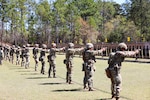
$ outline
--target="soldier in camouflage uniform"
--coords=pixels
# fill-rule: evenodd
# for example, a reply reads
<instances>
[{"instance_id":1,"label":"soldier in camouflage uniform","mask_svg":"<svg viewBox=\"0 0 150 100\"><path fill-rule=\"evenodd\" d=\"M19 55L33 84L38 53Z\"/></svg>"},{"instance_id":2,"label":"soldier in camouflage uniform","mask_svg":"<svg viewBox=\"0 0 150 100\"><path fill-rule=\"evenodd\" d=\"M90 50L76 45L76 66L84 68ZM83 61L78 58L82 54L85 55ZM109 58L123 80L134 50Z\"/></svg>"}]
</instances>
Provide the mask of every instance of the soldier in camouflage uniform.
<instances>
[{"instance_id":1,"label":"soldier in camouflage uniform","mask_svg":"<svg viewBox=\"0 0 150 100\"><path fill-rule=\"evenodd\" d=\"M41 69L41 73L44 74L45 74L45 61L46 51L47 45L46 44L42 44L42 50L40 52L39 62L40 60L42 65Z\"/></svg>"},{"instance_id":2,"label":"soldier in camouflage uniform","mask_svg":"<svg viewBox=\"0 0 150 100\"><path fill-rule=\"evenodd\" d=\"M4 56L3 49L3 47L0 47L0 65L2 65L2 61Z\"/></svg>"},{"instance_id":3,"label":"soldier in camouflage uniform","mask_svg":"<svg viewBox=\"0 0 150 100\"><path fill-rule=\"evenodd\" d=\"M20 63L20 47L18 46L15 53L16 53L16 65L19 65Z\"/></svg>"},{"instance_id":4,"label":"soldier in camouflage uniform","mask_svg":"<svg viewBox=\"0 0 150 100\"><path fill-rule=\"evenodd\" d=\"M6 58L5 57L6 61L9 60L10 62L10 58L9 53L10 49L9 45L6 45L6 46L5 50L6 48L5 53L6 54L5 56Z\"/></svg>"},{"instance_id":5,"label":"soldier in camouflage uniform","mask_svg":"<svg viewBox=\"0 0 150 100\"><path fill-rule=\"evenodd\" d=\"M89 91L93 91L94 90L93 87L93 75L96 69L95 68L94 63L96 62L95 57L95 55L99 54L106 50L106 48L103 48L99 50L93 50L94 47L92 43L87 43L86 45L86 49L83 53L83 60L84 62L83 66L83 70L85 73L85 75L83 81L84 85L84 89L88 88L87 87L86 85L88 84L88 87Z\"/></svg>"},{"instance_id":6,"label":"soldier in camouflage uniform","mask_svg":"<svg viewBox=\"0 0 150 100\"><path fill-rule=\"evenodd\" d=\"M37 71L38 63L38 57L39 47L38 49L39 45L37 44L35 44L35 47L33 49L33 57L35 61L35 71Z\"/></svg>"},{"instance_id":7,"label":"soldier in camouflage uniform","mask_svg":"<svg viewBox=\"0 0 150 100\"><path fill-rule=\"evenodd\" d=\"M21 50L21 53L20 58L22 59L21 62L21 67L25 66L25 48L26 46L24 44Z\"/></svg>"},{"instance_id":8,"label":"soldier in camouflage uniform","mask_svg":"<svg viewBox=\"0 0 150 100\"><path fill-rule=\"evenodd\" d=\"M110 54L108 62L109 65L107 69L106 67L106 73L109 79L110 77L111 81L111 87L112 99L115 100L119 100L120 93L121 87L122 77L121 79L120 71L123 60L124 62L125 57L128 57L133 56L139 53L139 50L131 51L124 51L127 50L127 45L125 43L121 43L118 45L118 49L117 51Z\"/></svg>"},{"instance_id":9,"label":"soldier in camouflage uniform","mask_svg":"<svg viewBox=\"0 0 150 100\"><path fill-rule=\"evenodd\" d=\"M13 65L14 59L15 48L14 44L11 48L9 54L10 52L10 61Z\"/></svg>"},{"instance_id":10,"label":"soldier in camouflage uniform","mask_svg":"<svg viewBox=\"0 0 150 100\"><path fill-rule=\"evenodd\" d=\"M56 48L56 44L54 43L52 43L51 46L51 48L49 52L48 59L49 65L49 69L48 74L49 74L48 76L50 79L51 75L50 77L51 74L52 69L53 71L53 78L56 78L56 61L55 60L56 56L56 52L58 52L64 50L64 48Z\"/></svg>"},{"instance_id":11,"label":"soldier in camouflage uniform","mask_svg":"<svg viewBox=\"0 0 150 100\"><path fill-rule=\"evenodd\" d=\"M72 83L72 75L73 61L74 53L77 52L81 51L85 48L76 48L75 50L74 45L73 43L69 43L67 48L66 51L66 58L64 64L65 62L67 70L66 77L66 82L70 84Z\"/></svg>"},{"instance_id":12,"label":"soldier in camouflage uniform","mask_svg":"<svg viewBox=\"0 0 150 100\"><path fill-rule=\"evenodd\" d=\"M25 51L25 68L27 69L29 67L30 61L30 54L29 50L30 44L26 44Z\"/></svg>"}]
</instances>

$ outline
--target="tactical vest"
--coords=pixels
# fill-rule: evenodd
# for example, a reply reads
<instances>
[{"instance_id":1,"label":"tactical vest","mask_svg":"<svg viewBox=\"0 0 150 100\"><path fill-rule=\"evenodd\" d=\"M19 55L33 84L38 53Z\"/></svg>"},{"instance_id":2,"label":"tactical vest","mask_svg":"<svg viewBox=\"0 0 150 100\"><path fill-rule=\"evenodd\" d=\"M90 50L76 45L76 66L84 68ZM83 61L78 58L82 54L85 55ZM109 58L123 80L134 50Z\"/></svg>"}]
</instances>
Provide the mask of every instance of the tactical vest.
<instances>
[{"instance_id":1,"label":"tactical vest","mask_svg":"<svg viewBox=\"0 0 150 100\"><path fill-rule=\"evenodd\" d=\"M117 68L121 67L121 65L124 60L124 56L119 53L119 52L118 50L115 54L114 52L110 54L108 62L110 68L117 67Z\"/></svg>"},{"instance_id":2,"label":"tactical vest","mask_svg":"<svg viewBox=\"0 0 150 100\"><path fill-rule=\"evenodd\" d=\"M42 50L40 53L40 56L45 56L45 51Z\"/></svg>"},{"instance_id":3,"label":"tactical vest","mask_svg":"<svg viewBox=\"0 0 150 100\"><path fill-rule=\"evenodd\" d=\"M38 53L38 49L37 48L33 48L33 55L39 54Z\"/></svg>"},{"instance_id":4,"label":"tactical vest","mask_svg":"<svg viewBox=\"0 0 150 100\"><path fill-rule=\"evenodd\" d=\"M73 58L74 53L74 49L68 49L66 52L66 59L68 60L72 60Z\"/></svg>"},{"instance_id":5,"label":"tactical vest","mask_svg":"<svg viewBox=\"0 0 150 100\"><path fill-rule=\"evenodd\" d=\"M13 56L14 52L14 49L11 49L10 52L10 56Z\"/></svg>"},{"instance_id":6,"label":"tactical vest","mask_svg":"<svg viewBox=\"0 0 150 100\"><path fill-rule=\"evenodd\" d=\"M50 50L50 56L55 56L56 54L55 50L56 49L52 48Z\"/></svg>"},{"instance_id":7,"label":"tactical vest","mask_svg":"<svg viewBox=\"0 0 150 100\"><path fill-rule=\"evenodd\" d=\"M16 54L19 55L20 53L20 51L18 50L16 50Z\"/></svg>"},{"instance_id":8,"label":"tactical vest","mask_svg":"<svg viewBox=\"0 0 150 100\"><path fill-rule=\"evenodd\" d=\"M88 50L86 50L84 56L85 62L89 62L87 61L92 60L95 62L96 62L95 57L95 55L93 55L92 51Z\"/></svg>"}]
</instances>

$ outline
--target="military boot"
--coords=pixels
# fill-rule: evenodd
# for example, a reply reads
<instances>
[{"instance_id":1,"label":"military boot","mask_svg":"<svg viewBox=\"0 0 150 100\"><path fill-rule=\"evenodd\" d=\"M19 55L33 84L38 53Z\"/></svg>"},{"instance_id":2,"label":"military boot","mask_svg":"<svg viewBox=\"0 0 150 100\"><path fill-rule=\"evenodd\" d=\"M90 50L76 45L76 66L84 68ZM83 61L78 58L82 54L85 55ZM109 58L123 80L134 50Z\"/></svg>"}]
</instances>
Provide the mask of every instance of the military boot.
<instances>
[{"instance_id":1,"label":"military boot","mask_svg":"<svg viewBox=\"0 0 150 100\"><path fill-rule=\"evenodd\" d=\"M119 100L119 97L116 97L116 100Z\"/></svg>"},{"instance_id":2,"label":"military boot","mask_svg":"<svg viewBox=\"0 0 150 100\"><path fill-rule=\"evenodd\" d=\"M56 74L54 72L53 74L53 78L56 78Z\"/></svg>"},{"instance_id":3,"label":"military boot","mask_svg":"<svg viewBox=\"0 0 150 100\"><path fill-rule=\"evenodd\" d=\"M90 87L89 86L89 91L94 91L94 89Z\"/></svg>"},{"instance_id":4,"label":"military boot","mask_svg":"<svg viewBox=\"0 0 150 100\"><path fill-rule=\"evenodd\" d=\"M68 71L66 74L66 83L68 83L69 82Z\"/></svg>"}]
</instances>

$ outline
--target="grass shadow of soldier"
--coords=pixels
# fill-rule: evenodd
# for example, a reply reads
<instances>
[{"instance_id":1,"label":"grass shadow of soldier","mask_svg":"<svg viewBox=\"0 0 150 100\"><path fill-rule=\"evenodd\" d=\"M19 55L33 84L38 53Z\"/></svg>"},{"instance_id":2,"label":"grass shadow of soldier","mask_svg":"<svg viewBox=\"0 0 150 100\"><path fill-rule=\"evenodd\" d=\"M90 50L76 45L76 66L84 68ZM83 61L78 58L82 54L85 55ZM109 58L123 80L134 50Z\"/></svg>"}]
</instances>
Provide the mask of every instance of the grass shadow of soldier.
<instances>
[{"instance_id":1,"label":"grass shadow of soldier","mask_svg":"<svg viewBox=\"0 0 150 100\"><path fill-rule=\"evenodd\" d=\"M28 79L46 79L48 77L27 77L29 78L25 78Z\"/></svg>"},{"instance_id":2,"label":"grass shadow of soldier","mask_svg":"<svg viewBox=\"0 0 150 100\"><path fill-rule=\"evenodd\" d=\"M8 69L13 70L19 70L23 68L19 68L15 67L14 68L12 67Z\"/></svg>"},{"instance_id":3,"label":"grass shadow of soldier","mask_svg":"<svg viewBox=\"0 0 150 100\"><path fill-rule=\"evenodd\" d=\"M20 75L39 75L39 73L23 73Z\"/></svg>"},{"instance_id":4,"label":"grass shadow of soldier","mask_svg":"<svg viewBox=\"0 0 150 100\"><path fill-rule=\"evenodd\" d=\"M113 100L110 98L103 98L101 99L95 99L98 100Z\"/></svg>"},{"instance_id":5,"label":"grass shadow of soldier","mask_svg":"<svg viewBox=\"0 0 150 100\"><path fill-rule=\"evenodd\" d=\"M65 83L41 83L38 85L58 85L63 84Z\"/></svg>"},{"instance_id":6,"label":"grass shadow of soldier","mask_svg":"<svg viewBox=\"0 0 150 100\"><path fill-rule=\"evenodd\" d=\"M54 92L73 92L77 91L81 91L83 90L79 88L77 89L67 89L57 90L52 91Z\"/></svg>"}]
</instances>

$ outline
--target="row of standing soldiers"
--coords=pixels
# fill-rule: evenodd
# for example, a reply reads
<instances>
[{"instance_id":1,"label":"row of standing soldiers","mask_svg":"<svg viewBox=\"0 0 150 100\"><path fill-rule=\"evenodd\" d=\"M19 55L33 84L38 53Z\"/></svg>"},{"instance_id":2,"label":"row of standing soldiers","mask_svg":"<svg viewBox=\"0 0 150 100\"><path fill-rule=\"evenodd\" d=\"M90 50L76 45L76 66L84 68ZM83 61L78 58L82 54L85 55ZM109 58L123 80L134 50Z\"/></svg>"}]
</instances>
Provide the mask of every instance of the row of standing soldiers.
<instances>
[{"instance_id":1,"label":"row of standing soldiers","mask_svg":"<svg viewBox=\"0 0 150 100\"><path fill-rule=\"evenodd\" d=\"M38 67L38 63L40 60L42 65L41 69L41 73L44 74L45 74L46 53L47 52L49 52L49 54L47 57L49 64L49 66L48 77L51 78L51 72L53 72L53 78L56 78L56 62L55 60L56 56L56 52L63 51L65 51L65 57L64 61L63 61L66 66L67 71L66 74L66 83L72 84L72 76L73 60L74 54L77 52L82 52L83 64L83 66L82 71L84 72L84 76L83 81L84 89L88 89L89 91L93 91L93 76L96 69L94 65L96 62L95 55L97 55L103 53L106 49L107 48L102 48L99 50L95 50L93 49L94 47L92 43L88 43L87 42L86 47L78 48L74 48L74 44L69 42L67 47L60 48L56 48L56 44L52 42L51 47L48 51L47 48L48 47L44 44L42 44L42 49L39 49L39 46L40 45L36 44L35 45L33 49L33 57L35 61L35 70L36 72ZM115 52L110 53L110 55L108 61L108 68L106 68L106 73L108 78L110 78L111 82L111 87L112 99L115 100L119 100L121 87L121 83L122 81L120 73L121 65L123 64L121 64L124 60L125 57L128 57L133 56L139 53L140 50L131 51L127 51L127 45L124 43L120 43L118 46L118 50ZM16 64L19 64L19 53L17 53L17 52L21 50L21 54L20 57L22 58L21 65L22 66L24 66L24 64L26 69L27 67L28 69L30 60L29 59L29 45L28 43L25 47L24 45L22 49L19 48L15 50L16 52ZM8 59L12 59L11 56L11 49L10 51L10 58ZM4 58L7 59L7 52ZM39 50L40 50L40 56L38 57ZM5 48L4 51L5 53ZM13 59L12 62L13 64Z\"/></svg>"},{"instance_id":2,"label":"row of standing soldiers","mask_svg":"<svg viewBox=\"0 0 150 100\"><path fill-rule=\"evenodd\" d=\"M21 66L25 66L25 68L29 67L30 59L29 58L30 56L29 47L31 45L27 44L27 45L23 45L22 49L20 46L18 46L16 47L15 45L11 46L7 45L5 46L1 46L1 48L2 54L1 59L3 59L7 61L7 60L13 64L14 62L14 58L16 54L16 65L22 64L21 65ZM20 57L22 59L20 62Z\"/></svg>"},{"instance_id":3,"label":"row of standing soldiers","mask_svg":"<svg viewBox=\"0 0 150 100\"><path fill-rule=\"evenodd\" d=\"M99 50L94 50L94 47L92 43L88 43L87 42L86 47L80 48L74 48L74 44L72 43L68 43L68 45L65 49L65 47L61 48L56 48L56 44L54 43L52 43L51 48L49 51L49 55L47 56L49 64L50 68L49 66L48 76L50 79L51 75L51 71L53 71L53 76L55 79L56 75L56 64L55 60L56 56L56 52L63 51L63 50L65 51L65 55L64 64L66 64L66 70L67 68L66 77L66 83L72 84L72 69L74 65L73 64L73 58L75 53L78 52L82 52L83 64L83 66L82 71L84 72L84 76L83 81L84 89L88 89L89 91L93 91L93 79L94 73L96 69L94 65L96 62L95 56L102 53L108 48L102 48ZM120 43L119 42L117 51L115 52L110 53L110 55L108 61L108 68L106 68L106 74L109 79L110 77L111 83L111 88L112 100L119 100L122 80L120 73L121 66L123 61L124 61L125 57L129 57L134 56L139 53L140 50L131 51L127 51L127 45L124 43ZM43 45L43 49L40 53L40 58L45 58L42 55L46 56L45 55L45 54L41 52L45 52L46 46ZM43 71L45 62L44 59L40 60L40 59L38 60L42 61L42 67L41 74ZM36 62L38 61L36 60L35 60ZM37 66L37 63L36 64Z\"/></svg>"},{"instance_id":4,"label":"row of standing soldiers","mask_svg":"<svg viewBox=\"0 0 150 100\"><path fill-rule=\"evenodd\" d=\"M93 89L93 74L95 70L95 67L93 66L95 62L95 55L99 54L106 50L106 48L102 48L101 50L94 51L93 49L92 51L90 50L94 47L90 45L92 44L90 43L89 42L86 46L86 48L82 47L83 48L74 48L74 44L72 43L68 43L67 47L60 48L56 48L56 44L52 42L51 47L48 52L49 52L49 55L47 56L49 64L49 66L48 77L51 78L51 72L53 72L53 76L55 79L56 75L56 62L55 60L56 56L56 52L63 51L65 51L65 57L64 61L63 61L66 66L67 71L66 74L66 83L67 83L71 84L72 82L72 69L74 65L73 64L73 58L75 53L78 52L82 52L83 54L83 59L84 61L83 68L82 68L85 73L84 80L84 88L85 90L88 86L89 91L92 91ZM45 52L47 51L46 49L46 45L41 46L43 47L43 48L40 53L39 62L40 60L42 64L41 73L44 74L45 74ZM35 68L37 68L38 63L38 59L37 54L38 48L34 48L33 50L35 57L34 55L35 61ZM94 59L94 63L93 61Z\"/></svg>"}]
</instances>

